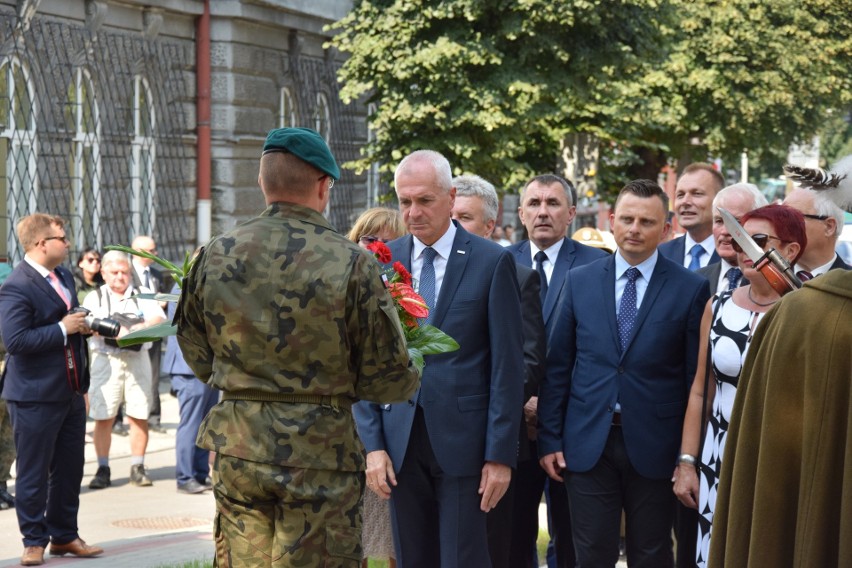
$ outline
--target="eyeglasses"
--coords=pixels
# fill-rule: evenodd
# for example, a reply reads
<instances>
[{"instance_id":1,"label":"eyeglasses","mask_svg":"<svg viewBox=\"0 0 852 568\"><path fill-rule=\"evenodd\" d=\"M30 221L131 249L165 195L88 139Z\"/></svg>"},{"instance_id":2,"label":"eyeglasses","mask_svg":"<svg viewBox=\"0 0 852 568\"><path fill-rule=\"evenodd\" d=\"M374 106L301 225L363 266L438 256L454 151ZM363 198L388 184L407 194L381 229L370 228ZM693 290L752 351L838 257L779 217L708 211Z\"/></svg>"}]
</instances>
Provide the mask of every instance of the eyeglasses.
<instances>
[{"instance_id":1,"label":"eyeglasses","mask_svg":"<svg viewBox=\"0 0 852 568\"><path fill-rule=\"evenodd\" d=\"M58 240L64 243L68 243L69 239L65 236L50 236L52 237L47 237L42 240L46 241L53 240Z\"/></svg>"},{"instance_id":2,"label":"eyeglasses","mask_svg":"<svg viewBox=\"0 0 852 568\"><path fill-rule=\"evenodd\" d=\"M775 236L759 233L758 234L750 235L755 244L762 249L766 249L765 248L770 238L776 240L782 243L787 242ZM737 242L736 240L732 240L731 245L733 249L737 252L743 252L743 250Z\"/></svg>"},{"instance_id":3,"label":"eyeglasses","mask_svg":"<svg viewBox=\"0 0 852 568\"><path fill-rule=\"evenodd\" d=\"M83 261L89 263L100 263L101 261L101 259L100 258L88 257L86 258L84 258Z\"/></svg>"},{"instance_id":4,"label":"eyeglasses","mask_svg":"<svg viewBox=\"0 0 852 568\"><path fill-rule=\"evenodd\" d=\"M367 244L372 244L378 241L386 243L390 241L387 239L382 239L378 237L371 235L360 236L359 240Z\"/></svg>"},{"instance_id":5,"label":"eyeglasses","mask_svg":"<svg viewBox=\"0 0 852 568\"><path fill-rule=\"evenodd\" d=\"M828 220L829 216L825 215L803 214L802 214L803 217L808 219L812 219L822 221Z\"/></svg>"},{"instance_id":6,"label":"eyeglasses","mask_svg":"<svg viewBox=\"0 0 852 568\"><path fill-rule=\"evenodd\" d=\"M328 179L328 189L329 189L333 188L335 181L331 176L327 175L324 175L317 178L317 181L321 181L324 177Z\"/></svg>"}]
</instances>

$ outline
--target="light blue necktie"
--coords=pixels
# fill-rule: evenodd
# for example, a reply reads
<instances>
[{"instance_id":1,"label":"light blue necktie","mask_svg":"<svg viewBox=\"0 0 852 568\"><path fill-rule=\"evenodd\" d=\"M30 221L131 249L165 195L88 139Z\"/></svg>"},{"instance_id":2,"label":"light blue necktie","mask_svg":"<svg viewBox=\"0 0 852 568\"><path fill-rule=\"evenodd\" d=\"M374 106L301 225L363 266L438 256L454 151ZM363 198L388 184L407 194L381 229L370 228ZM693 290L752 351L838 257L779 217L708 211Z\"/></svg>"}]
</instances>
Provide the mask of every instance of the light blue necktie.
<instances>
[{"instance_id":1,"label":"light blue necktie","mask_svg":"<svg viewBox=\"0 0 852 568\"><path fill-rule=\"evenodd\" d=\"M427 318L421 320L421 324L427 324L432 321L435 307L435 290L436 280L433 262L437 252L431 247L426 247L423 252L423 264L420 275L418 294L422 297L429 308L429 314Z\"/></svg>"},{"instance_id":2,"label":"light blue necktie","mask_svg":"<svg viewBox=\"0 0 852 568\"><path fill-rule=\"evenodd\" d=\"M635 321L637 313L637 299L636 280L642 273L635 267L631 267L625 273L628 279L621 298L617 320L618 332L622 351L624 351L630 337Z\"/></svg>"},{"instance_id":3,"label":"light blue necktie","mask_svg":"<svg viewBox=\"0 0 852 568\"><path fill-rule=\"evenodd\" d=\"M688 269L692 271L698 270L701 266L700 261L701 256L706 252L700 244L697 244L692 247L690 251L691 259Z\"/></svg>"}]
</instances>

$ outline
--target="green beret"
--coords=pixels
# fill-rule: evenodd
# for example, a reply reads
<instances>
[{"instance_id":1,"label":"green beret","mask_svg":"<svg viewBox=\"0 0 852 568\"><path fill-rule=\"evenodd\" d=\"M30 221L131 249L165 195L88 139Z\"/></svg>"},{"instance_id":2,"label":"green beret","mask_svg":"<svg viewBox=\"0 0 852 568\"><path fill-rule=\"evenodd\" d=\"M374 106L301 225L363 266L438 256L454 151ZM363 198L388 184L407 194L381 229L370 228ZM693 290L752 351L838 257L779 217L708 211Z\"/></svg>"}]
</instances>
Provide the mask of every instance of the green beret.
<instances>
[{"instance_id":1,"label":"green beret","mask_svg":"<svg viewBox=\"0 0 852 568\"><path fill-rule=\"evenodd\" d=\"M274 152L282 152L292 154L338 181L340 177L340 171L334 157L324 139L315 131L311 129L298 127L300 128L278 128L269 132L263 148L263 155Z\"/></svg>"}]
</instances>

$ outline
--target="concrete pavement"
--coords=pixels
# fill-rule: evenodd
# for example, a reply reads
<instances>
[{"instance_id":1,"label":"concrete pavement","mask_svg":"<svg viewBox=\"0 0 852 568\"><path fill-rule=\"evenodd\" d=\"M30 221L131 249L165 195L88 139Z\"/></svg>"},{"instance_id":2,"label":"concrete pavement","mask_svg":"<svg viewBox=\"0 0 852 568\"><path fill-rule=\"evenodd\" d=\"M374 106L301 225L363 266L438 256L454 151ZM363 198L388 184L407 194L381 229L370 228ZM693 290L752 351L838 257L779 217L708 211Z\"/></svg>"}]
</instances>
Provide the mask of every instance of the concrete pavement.
<instances>
[{"instance_id":1,"label":"concrete pavement","mask_svg":"<svg viewBox=\"0 0 852 568\"><path fill-rule=\"evenodd\" d=\"M150 487L137 487L129 485L130 454L128 437L112 436L110 464L112 475L112 486L102 490L88 490L88 484L97 469L97 462L91 438L94 422L87 423L86 458L78 519L79 535L87 542L105 548L103 556L88 561L70 557L50 557L47 553L45 566L75 565L79 568L90 564L113 568L150 568L180 565L195 560L213 560L212 524L215 510L214 498L210 491L197 495L177 494L174 473L174 438L179 416L177 399L168 394L169 382L164 377L161 381L162 422L168 433L150 433L146 464L154 484ZM14 509L0 511L0 567L18 566L23 548ZM9 488L14 493L13 479Z\"/></svg>"}]
</instances>

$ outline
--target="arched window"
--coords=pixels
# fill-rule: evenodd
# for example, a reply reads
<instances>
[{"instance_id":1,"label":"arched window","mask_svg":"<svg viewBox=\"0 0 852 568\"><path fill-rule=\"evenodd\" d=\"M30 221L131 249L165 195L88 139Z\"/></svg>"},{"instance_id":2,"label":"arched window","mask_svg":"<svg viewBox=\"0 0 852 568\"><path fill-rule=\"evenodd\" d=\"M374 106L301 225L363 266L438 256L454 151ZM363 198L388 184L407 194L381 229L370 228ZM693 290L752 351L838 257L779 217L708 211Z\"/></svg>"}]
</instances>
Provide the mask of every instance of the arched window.
<instances>
[{"instance_id":1,"label":"arched window","mask_svg":"<svg viewBox=\"0 0 852 568\"><path fill-rule=\"evenodd\" d=\"M296 127L296 116L294 100L291 93L288 88L285 87L280 90L279 115L279 127Z\"/></svg>"},{"instance_id":2,"label":"arched window","mask_svg":"<svg viewBox=\"0 0 852 568\"><path fill-rule=\"evenodd\" d=\"M156 217L155 207L156 183L154 168L156 156L156 148L154 136L156 118L149 85L146 79L138 75L134 79L133 102L132 100L133 127L131 175L132 181L131 227L132 233L129 238L142 234L150 235L154 233Z\"/></svg>"},{"instance_id":3,"label":"arched window","mask_svg":"<svg viewBox=\"0 0 852 568\"><path fill-rule=\"evenodd\" d=\"M70 171L72 187L70 234L74 248L81 250L87 246L102 247L102 239L100 224L102 206L99 183L101 178L100 145L100 118L93 84L89 72L82 68L77 68L67 91L66 121L73 135L73 149L70 159Z\"/></svg>"},{"instance_id":4,"label":"arched window","mask_svg":"<svg viewBox=\"0 0 852 568\"><path fill-rule=\"evenodd\" d=\"M36 211L38 198L38 183L36 165L36 154L37 150L35 94L29 71L19 59L15 56L4 59L0 65L0 149L0 205L0 226L3 236L0 240L0 256L16 262L23 258L24 252L20 247L14 230L19 219Z\"/></svg>"},{"instance_id":5,"label":"arched window","mask_svg":"<svg viewBox=\"0 0 852 568\"><path fill-rule=\"evenodd\" d=\"M327 97L324 93L318 91L316 101L316 106L314 115L315 129L328 143L331 137L331 130L330 109Z\"/></svg>"},{"instance_id":6,"label":"arched window","mask_svg":"<svg viewBox=\"0 0 852 568\"><path fill-rule=\"evenodd\" d=\"M379 190L379 163L374 160L367 171L367 194L368 206L371 207L378 204ZM369 103L367 107L367 145L370 146L376 139L375 132L370 124L371 118L376 114L377 110L375 103Z\"/></svg>"}]
</instances>

